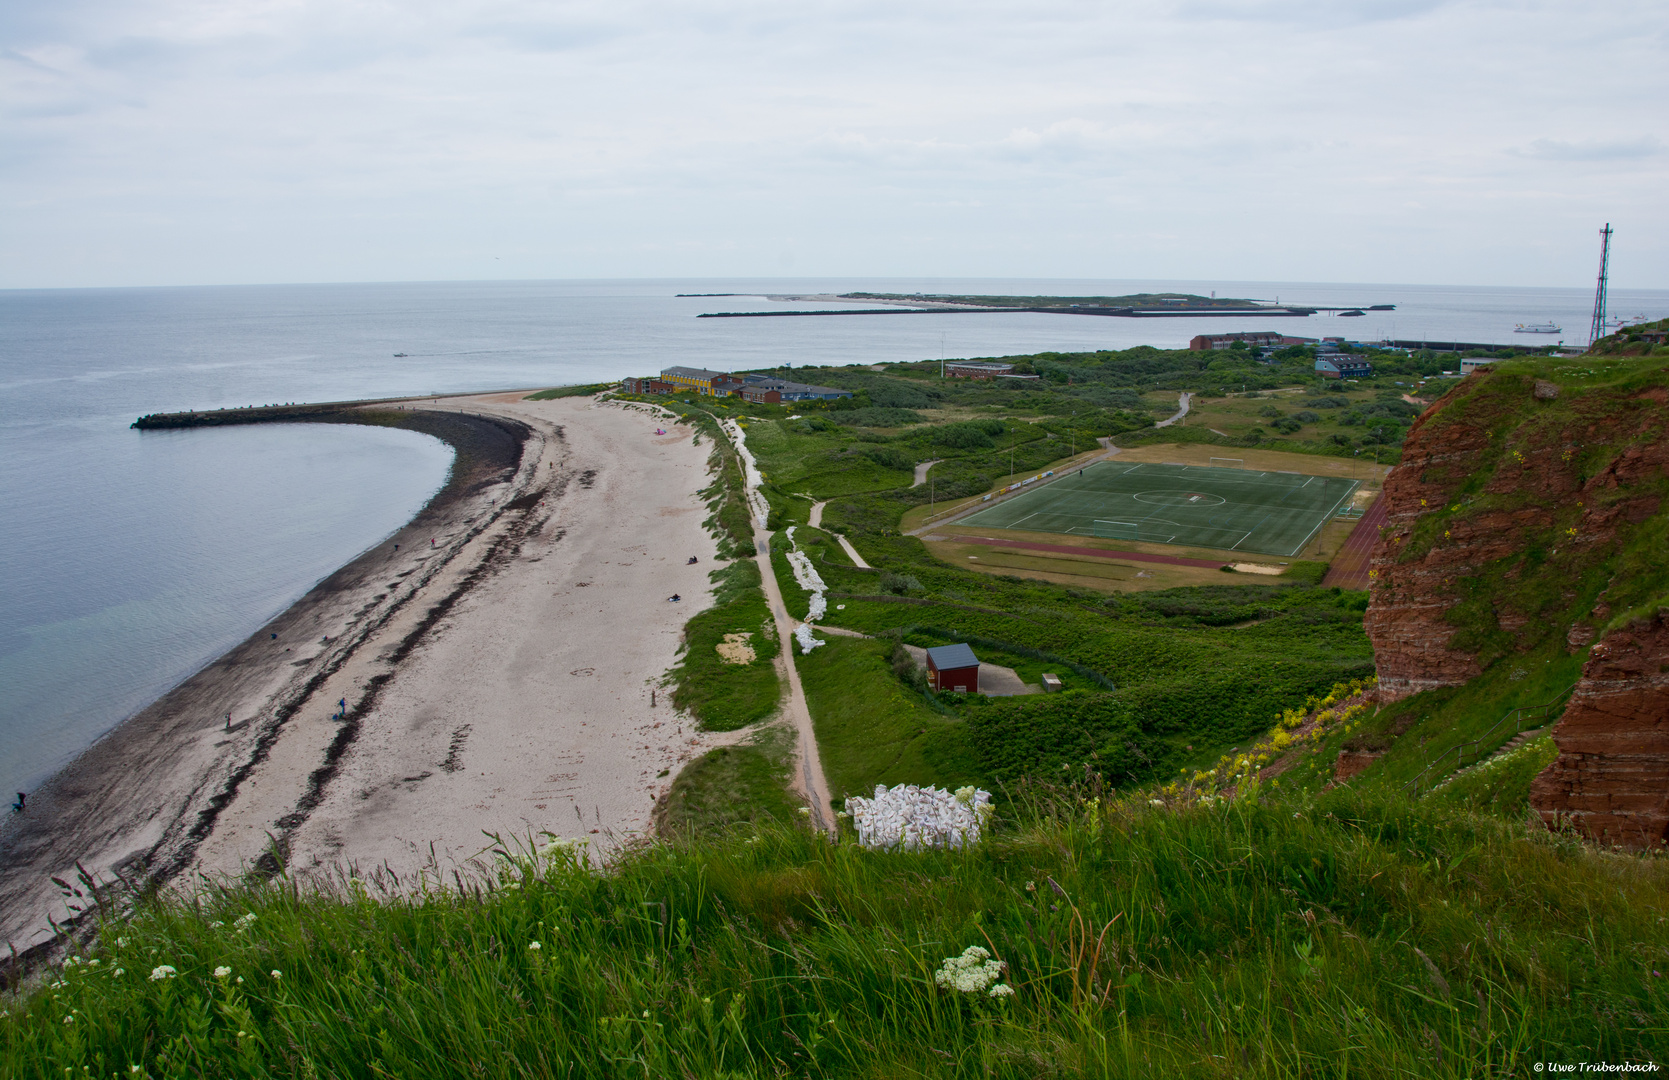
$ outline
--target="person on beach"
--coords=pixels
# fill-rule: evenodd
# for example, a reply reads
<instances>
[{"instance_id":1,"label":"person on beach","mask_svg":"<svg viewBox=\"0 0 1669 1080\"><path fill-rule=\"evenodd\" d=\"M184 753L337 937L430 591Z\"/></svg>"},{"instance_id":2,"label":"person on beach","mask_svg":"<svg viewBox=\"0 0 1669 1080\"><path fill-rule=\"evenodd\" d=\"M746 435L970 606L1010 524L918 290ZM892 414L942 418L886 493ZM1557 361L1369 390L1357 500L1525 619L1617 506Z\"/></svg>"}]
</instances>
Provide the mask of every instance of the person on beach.
<instances>
[{"instance_id":1,"label":"person on beach","mask_svg":"<svg viewBox=\"0 0 1669 1080\"><path fill-rule=\"evenodd\" d=\"M25 809L26 793L20 791L16 793L18 797L11 807L14 812L21 812Z\"/></svg>"},{"instance_id":2,"label":"person on beach","mask_svg":"<svg viewBox=\"0 0 1669 1080\"><path fill-rule=\"evenodd\" d=\"M668 598L669 602L680 602L681 598L680 595L675 593L675 594Z\"/></svg>"}]
</instances>

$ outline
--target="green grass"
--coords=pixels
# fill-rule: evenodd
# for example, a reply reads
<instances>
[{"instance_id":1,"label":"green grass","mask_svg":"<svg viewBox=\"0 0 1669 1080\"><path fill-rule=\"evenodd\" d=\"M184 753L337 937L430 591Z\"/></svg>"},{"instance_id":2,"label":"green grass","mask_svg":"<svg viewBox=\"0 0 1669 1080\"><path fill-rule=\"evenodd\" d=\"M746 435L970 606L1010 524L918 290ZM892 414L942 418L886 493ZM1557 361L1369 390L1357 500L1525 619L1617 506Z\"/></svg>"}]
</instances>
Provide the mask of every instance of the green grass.
<instances>
[{"instance_id":1,"label":"green grass","mask_svg":"<svg viewBox=\"0 0 1669 1080\"><path fill-rule=\"evenodd\" d=\"M751 560L737 560L713 576L720 584L713 607L691 618L685 627L685 652L671 674L674 705L695 715L706 730L731 731L766 718L776 712L783 691L775 660L781 648L762 588L757 565ZM746 634L756 657L743 665L725 661L716 650L729 634Z\"/></svg>"},{"instance_id":2,"label":"green grass","mask_svg":"<svg viewBox=\"0 0 1669 1080\"><path fill-rule=\"evenodd\" d=\"M933 710L921 695L894 676L889 660L891 642L827 636L827 644L795 659L813 721L831 797L837 801L849 795L868 796L876 784L894 785L904 783L954 788L980 779L962 724Z\"/></svg>"},{"instance_id":3,"label":"green grass","mask_svg":"<svg viewBox=\"0 0 1669 1080\"><path fill-rule=\"evenodd\" d=\"M692 833L707 835L721 833L741 825L793 822L802 803L788 791L793 745L792 734L779 727L766 728L753 743L715 748L682 768L656 814L657 833L663 837L682 837Z\"/></svg>"},{"instance_id":4,"label":"green grass","mask_svg":"<svg viewBox=\"0 0 1669 1080\"><path fill-rule=\"evenodd\" d=\"M1522 820L1529 811L1529 789L1534 778L1553 763L1559 752L1551 736L1545 734L1513 750L1499 754L1481 763L1425 796L1425 800L1435 805L1490 814L1512 820Z\"/></svg>"},{"instance_id":5,"label":"green grass","mask_svg":"<svg viewBox=\"0 0 1669 1080\"><path fill-rule=\"evenodd\" d=\"M961 520L962 525L1094 536L1288 556L1298 553L1359 485L1354 480L1226 468L1100 461L1077 474L1069 474Z\"/></svg>"},{"instance_id":6,"label":"green grass","mask_svg":"<svg viewBox=\"0 0 1669 1080\"><path fill-rule=\"evenodd\" d=\"M984 843L960 853L871 852L790 829L637 849L604 874L556 858L536 866L500 857L500 872L461 892L437 886L384 900L373 882L325 896L291 884L207 894L198 903L148 901L132 919L107 921L89 958L6 1000L0 1022L0 1075L41 1080L73 1075L171 1077L1157 1077L1210 1078L1530 1076L1535 1061L1647 1063L1669 1052L1669 861L1610 856L1489 818L1340 792L1315 800L1259 799L1180 809L1066 799L1029 803ZM1002 1001L934 986L942 960L976 944L994 952L1015 995ZM157 965L173 967L175 978L148 978Z\"/></svg>"}]
</instances>

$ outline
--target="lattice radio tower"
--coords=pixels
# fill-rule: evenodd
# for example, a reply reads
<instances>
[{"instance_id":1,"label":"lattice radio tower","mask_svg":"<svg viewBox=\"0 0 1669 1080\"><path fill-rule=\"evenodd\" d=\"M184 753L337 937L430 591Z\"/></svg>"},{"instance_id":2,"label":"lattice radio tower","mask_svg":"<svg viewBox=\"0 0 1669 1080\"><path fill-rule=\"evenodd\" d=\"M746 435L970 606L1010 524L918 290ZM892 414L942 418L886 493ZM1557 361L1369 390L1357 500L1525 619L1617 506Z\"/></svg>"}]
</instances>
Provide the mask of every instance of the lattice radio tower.
<instances>
[{"instance_id":1,"label":"lattice radio tower","mask_svg":"<svg viewBox=\"0 0 1669 1080\"><path fill-rule=\"evenodd\" d=\"M1605 334L1609 244L1613 231L1608 222L1601 231L1602 243L1602 256L1597 283L1596 298L1590 337L1590 348Z\"/></svg>"}]
</instances>

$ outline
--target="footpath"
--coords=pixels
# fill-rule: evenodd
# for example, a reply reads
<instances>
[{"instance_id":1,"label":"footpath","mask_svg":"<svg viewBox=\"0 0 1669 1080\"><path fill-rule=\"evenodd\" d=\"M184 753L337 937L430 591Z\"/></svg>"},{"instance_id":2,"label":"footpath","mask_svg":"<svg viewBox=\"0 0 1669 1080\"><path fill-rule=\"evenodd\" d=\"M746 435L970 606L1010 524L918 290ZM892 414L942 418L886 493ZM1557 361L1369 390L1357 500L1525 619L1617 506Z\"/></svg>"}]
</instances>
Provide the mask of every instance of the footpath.
<instances>
[{"instance_id":1,"label":"footpath","mask_svg":"<svg viewBox=\"0 0 1669 1080\"><path fill-rule=\"evenodd\" d=\"M779 656L789 691L783 712L793 725L796 733L796 756L800 766L795 785L807 801L813 820L820 829L833 834L835 819L808 705L798 673L794 656L796 622L789 614L771 562L770 541L772 534L765 528L769 507L759 489L762 477L746 444L744 432L733 419L721 420L722 428L743 461L745 493L752 515L756 556L767 601L773 616L781 649Z\"/></svg>"}]
</instances>

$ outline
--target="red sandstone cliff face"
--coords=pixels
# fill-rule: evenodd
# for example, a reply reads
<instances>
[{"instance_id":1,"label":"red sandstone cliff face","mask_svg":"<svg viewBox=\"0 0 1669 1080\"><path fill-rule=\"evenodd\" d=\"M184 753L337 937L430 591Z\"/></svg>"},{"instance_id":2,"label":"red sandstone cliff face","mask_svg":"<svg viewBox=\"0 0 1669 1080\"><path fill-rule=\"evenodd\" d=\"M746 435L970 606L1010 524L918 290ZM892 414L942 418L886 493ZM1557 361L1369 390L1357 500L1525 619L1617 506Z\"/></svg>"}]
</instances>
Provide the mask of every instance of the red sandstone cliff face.
<instances>
[{"instance_id":1,"label":"red sandstone cliff face","mask_svg":"<svg viewBox=\"0 0 1669 1080\"><path fill-rule=\"evenodd\" d=\"M1669 476L1669 440L1658 438L1669 393L1659 386L1621 396L1596 394L1563 403L1556 413L1545 384L1521 378L1515 385L1493 388L1495 400L1478 401L1477 382L1491 376L1477 373L1415 421L1400 463L1385 481L1388 520L1371 559L1373 584L1364 626L1375 646L1381 701L1390 702L1427 689L1464 684L1500 656L1533 647L1551 633L1564 634L1573 651L1587 644L1609 616L1605 585L1587 571L1618 549L1620 531L1647 521L1664 509L1659 480ZM1513 407L1530 410L1529 424Z\"/></svg>"},{"instance_id":2,"label":"red sandstone cliff face","mask_svg":"<svg viewBox=\"0 0 1669 1080\"><path fill-rule=\"evenodd\" d=\"M1533 785L1531 804L1550 825L1570 826L1599 841L1634 847L1660 847L1669 841L1669 388L1669 371L1644 366L1628 380L1565 388L1521 374L1480 373L1469 378L1419 419L1385 488L1389 520L1373 555L1366 629L1375 647L1381 700L1389 702L1433 688L1463 684L1516 653L1561 646L1574 656L1593 644L1581 678L1553 735L1561 756ZM1645 612L1621 627L1612 625L1618 612Z\"/></svg>"},{"instance_id":3,"label":"red sandstone cliff face","mask_svg":"<svg viewBox=\"0 0 1669 1080\"><path fill-rule=\"evenodd\" d=\"M1530 803L1550 827L1572 827L1594 839L1633 848L1656 848L1669 841L1669 610L1664 610L1607 634L1592 650L1582 678L1553 735L1561 755L1533 784Z\"/></svg>"}]
</instances>

